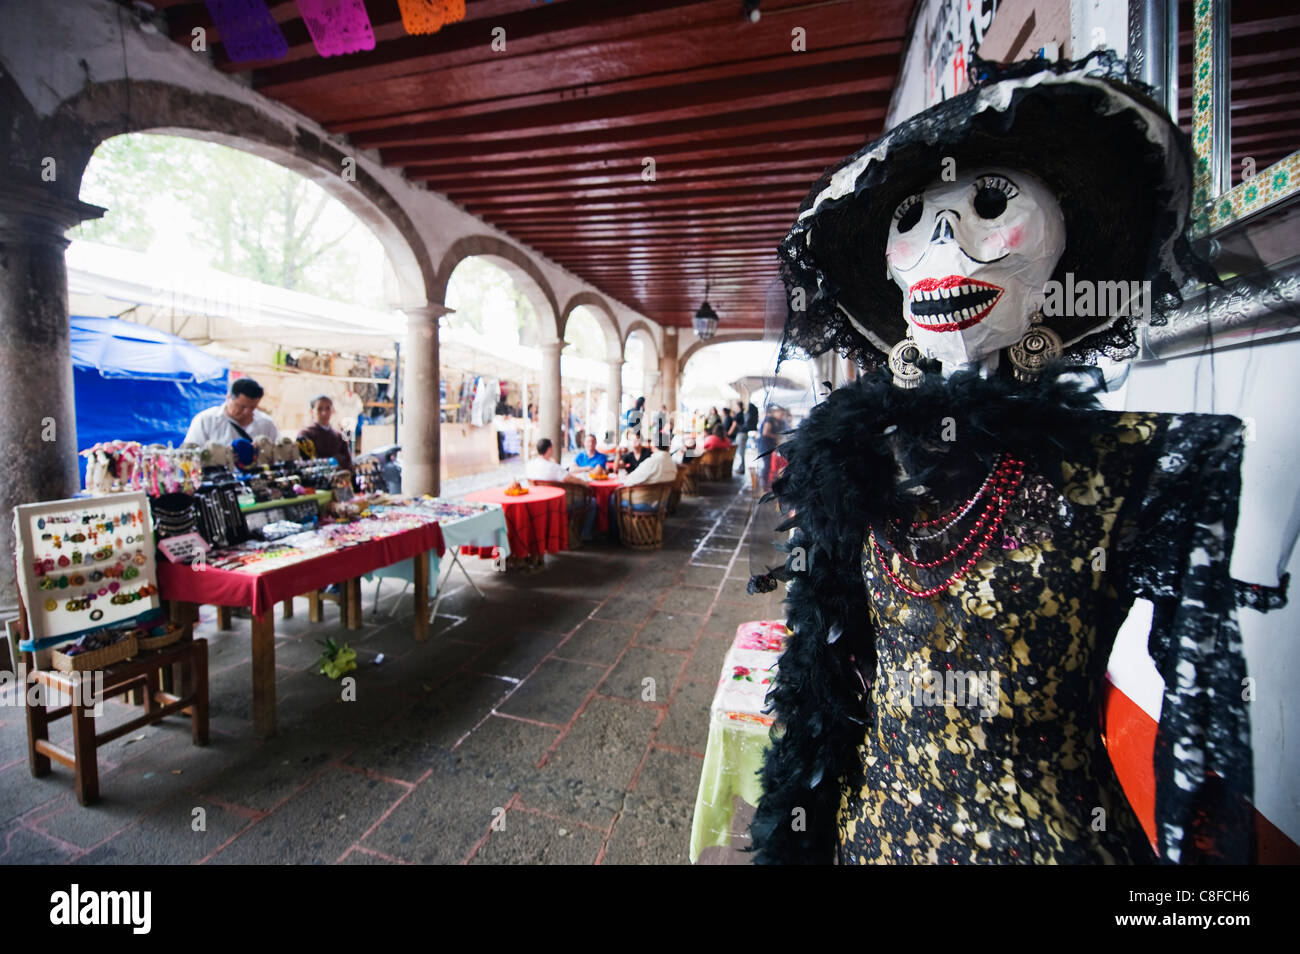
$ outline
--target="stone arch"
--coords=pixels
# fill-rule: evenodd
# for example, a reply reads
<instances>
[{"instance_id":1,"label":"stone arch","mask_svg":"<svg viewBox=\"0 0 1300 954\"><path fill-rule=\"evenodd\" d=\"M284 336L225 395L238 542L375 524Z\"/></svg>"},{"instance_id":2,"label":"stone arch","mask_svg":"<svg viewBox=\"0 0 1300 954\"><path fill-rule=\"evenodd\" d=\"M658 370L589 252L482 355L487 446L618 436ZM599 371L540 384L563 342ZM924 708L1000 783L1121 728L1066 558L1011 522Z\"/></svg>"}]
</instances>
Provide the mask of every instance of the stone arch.
<instances>
[{"instance_id":1,"label":"stone arch","mask_svg":"<svg viewBox=\"0 0 1300 954\"><path fill-rule=\"evenodd\" d=\"M586 306L591 310L604 333L606 345L606 360L621 360L622 356L621 340L613 311L604 298L595 292L583 291L572 296L566 303L562 310L559 331L563 340L569 318L574 309L581 306Z\"/></svg>"},{"instance_id":2,"label":"stone arch","mask_svg":"<svg viewBox=\"0 0 1300 954\"><path fill-rule=\"evenodd\" d=\"M762 330L757 329L750 331L740 331L728 332L717 335L707 341L697 340L693 343L678 357L678 374L683 376L688 361L694 355L703 349L712 346L734 342L757 341L763 341L765 336Z\"/></svg>"},{"instance_id":3,"label":"stone arch","mask_svg":"<svg viewBox=\"0 0 1300 954\"><path fill-rule=\"evenodd\" d=\"M563 341L563 330L557 298L551 286L539 266L520 248L493 235L471 235L455 240L442 256L431 291L440 302L445 301L446 289L452 273L459 263L468 257L484 257L507 272L516 282L532 304L541 324L541 339L546 342L548 330L554 334L552 341Z\"/></svg>"},{"instance_id":4,"label":"stone arch","mask_svg":"<svg viewBox=\"0 0 1300 954\"><path fill-rule=\"evenodd\" d=\"M70 172L65 186L75 199L86 167L99 143L125 133L150 132L211 141L263 157L308 178L342 203L373 231L389 256L397 277L401 305L443 301L429 296L436 276L429 253L413 222L392 194L359 164L354 165L355 182L343 178L344 160L354 158L302 126L285 124L253 106L210 93L201 93L157 81L116 80L87 86L42 123L45 142L56 150Z\"/></svg>"},{"instance_id":5,"label":"stone arch","mask_svg":"<svg viewBox=\"0 0 1300 954\"><path fill-rule=\"evenodd\" d=\"M644 321L636 320L629 325L622 337L620 352L620 358L625 354L628 341L634 332L641 332L648 339L651 358L650 366L657 369L660 352L659 343L650 327Z\"/></svg>"}]
</instances>

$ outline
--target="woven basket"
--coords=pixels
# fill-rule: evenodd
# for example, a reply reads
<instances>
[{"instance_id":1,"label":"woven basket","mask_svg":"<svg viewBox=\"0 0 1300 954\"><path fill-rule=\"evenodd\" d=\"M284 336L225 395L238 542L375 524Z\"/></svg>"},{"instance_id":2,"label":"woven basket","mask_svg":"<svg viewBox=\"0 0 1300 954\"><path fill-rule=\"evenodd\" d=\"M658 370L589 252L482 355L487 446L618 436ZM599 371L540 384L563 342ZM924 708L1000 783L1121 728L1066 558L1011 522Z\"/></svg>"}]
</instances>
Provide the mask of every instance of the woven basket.
<instances>
[{"instance_id":1,"label":"woven basket","mask_svg":"<svg viewBox=\"0 0 1300 954\"><path fill-rule=\"evenodd\" d=\"M63 672L86 671L95 671L133 657L138 653L138 643L135 637L129 636L106 648L70 656L56 649L51 652L51 665L57 670Z\"/></svg>"},{"instance_id":2,"label":"woven basket","mask_svg":"<svg viewBox=\"0 0 1300 954\"><path fill-rule=\"evenodd\" d=\"M140 651L148 651L160 649L173 644L181 639L185 631L184 627L177 626L173 631L152 637L142 637L137 639L138 646Z\"/></svg>"}]
</instances>

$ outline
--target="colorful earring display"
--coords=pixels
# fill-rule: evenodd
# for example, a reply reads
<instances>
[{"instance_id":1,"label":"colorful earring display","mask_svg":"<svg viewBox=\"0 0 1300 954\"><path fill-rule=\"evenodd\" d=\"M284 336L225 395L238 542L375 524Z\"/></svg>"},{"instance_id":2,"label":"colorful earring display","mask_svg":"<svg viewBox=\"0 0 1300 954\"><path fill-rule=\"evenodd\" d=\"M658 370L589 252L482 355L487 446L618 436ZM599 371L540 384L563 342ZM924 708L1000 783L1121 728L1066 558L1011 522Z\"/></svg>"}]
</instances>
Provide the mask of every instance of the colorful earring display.
<instances>
[{"instance_id":1,"label":"colorful earring display","mask_svg":"<svg viewBox=\"0 0 1300 954\"><path fill-rule=\"evenodd\" d=\"M151 542L145 496L137 493L133 498L85 499L83 506L53 511L48 504L33 504L46 512L24 517L19 507L18 518L24 528L22 541L26 592L41 591L38 599L27 599L33 637L41 639L88 630L103 620L130 619L144 607L134 605L157 595L157 584L147 575Z\"/></svg>"}]
</instances>

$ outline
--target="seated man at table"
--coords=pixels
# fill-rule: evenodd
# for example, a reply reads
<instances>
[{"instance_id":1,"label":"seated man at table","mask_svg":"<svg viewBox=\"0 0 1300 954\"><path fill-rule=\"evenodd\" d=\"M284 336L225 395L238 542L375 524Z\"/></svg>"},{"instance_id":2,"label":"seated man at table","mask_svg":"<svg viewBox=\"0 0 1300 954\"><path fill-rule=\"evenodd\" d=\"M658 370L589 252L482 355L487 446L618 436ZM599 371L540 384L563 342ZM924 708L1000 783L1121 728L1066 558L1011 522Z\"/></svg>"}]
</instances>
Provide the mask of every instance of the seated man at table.
<instances>
[{"instance_id":1,"label":"seated man at table","mask_svg":"<svg viewBox=\"0 0 1300 954\"><path fill-rule=\"evenodd\" d=\"M643 442L639 432L629 429L625 434L625 449L620 452L619 457L620 469L626 472L632 471L653 454L651 448Z\"/></svg>"},{"instance_id":2,"label":"seated man at table","mask_svg":"<svg viewBox=\"0 0 1300 954\"><path fill-rule=\"evenodd\" d=\"M663 449L654 449L650 455L622 479L623 486L671 482L675 480L677 467L669 453ZM632 509L646 511L655 510L657 505L653 503L639 502L637 493L632 493Z\"/></svg>"},{"instance_id":3,"label":"seated man at table","mask_svg":"<svg viewBox=\"0 0 1300 954\"><path fill-rule=\"evenodd\" d=\"M727 449L732 446L731 442L726 438L723 424L719 424L714 427L712 431L704 440L702 446L705 451L718 448Z\"/></svg>"},{"instance_id":4,"label":"seated man at table","mask_svg":"<svg viewBox=\"0 0 1300 954\"><path fill-rule=\"evenodd\" d=\"M546 481L573 482L577 479L568 472L566 468L556 462L556 456L554 444L549 438L541 438L536 445L537 456L530 460L525 471L525 477L531 481L542 480Z\"/></svg>"},{"instance_id":5,"label":"seated man at table","mask_svg":"<svg viewBox=\"0 0 1300 954\"><path fill-rule=\"evenodd\" d=\"M595 433L590 433L585 436L585 450L577 455L574 462L574 471L589 471L598 467L604 469L608 467L608 459L606 455L597 451L597 443Z\"/></svg>"}]
</instances>

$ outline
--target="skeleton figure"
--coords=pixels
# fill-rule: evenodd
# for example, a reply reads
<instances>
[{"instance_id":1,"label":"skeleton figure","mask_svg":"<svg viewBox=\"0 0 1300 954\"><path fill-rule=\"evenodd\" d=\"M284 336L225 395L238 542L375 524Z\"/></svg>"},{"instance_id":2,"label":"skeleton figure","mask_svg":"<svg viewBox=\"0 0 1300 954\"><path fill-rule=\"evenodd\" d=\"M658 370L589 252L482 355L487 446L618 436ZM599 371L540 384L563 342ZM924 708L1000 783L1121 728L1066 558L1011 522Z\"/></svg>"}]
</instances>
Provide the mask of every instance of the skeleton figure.
<instances>
[{"instance_id":1,"label":"skeleton figure","mask_svg":"<svg viewBox=\"0 0 1300 954\"><path fill-rule=\"evenodd\" d=\"M953 181L934 180L923 192L905 198L894 211L885 248L889 273L904 294L903 313L911 334L922 352L951 369L967 363L984 363L990 371L997 367L997 352L1018 342L1029 328L1032 314L1041 306L1045 288L1065 247L1065 219L1059 204L1049 188L1029 173L998 168L960 175Z\"/></svg>"},{"instance_id":2,"label":"skeleton figure","mask_svg":"<svg viewBox=\"0 0 1300 954\"><path fill-rule=\"evenodd\" d=\"M1076 372L1078 362L1134 354L1134 312L1055 308L1056 283L1152 288L1156 314L1175 305L1196 260L1188 238L1193 163L1187 137L1108 55L1071 63L973 64L972 88L905 120L822 176L780 247L788 306L781 356L804 357L839 351L863 372L819 402L781 448L787 467L774 485L787 561L750 581L755 592L785 580L788 638L766 701L774 721L752 833L759 862L922 863L1118 863L1244 861L1250 857L1252 764L1248 709L1238 700L1245 668L1229 570L1240 488L1241 421L1227 415L1105 411ZM1152 763L1156 794L1150 822L1141 821L1110 766L1102 712L1106 665L1116 634L1137 598L1153 604L1148 648L1165 688ZM889 691L907 673L994 687L978 711L960 698L901 699Z\"/></svg>"}]
</instances>

